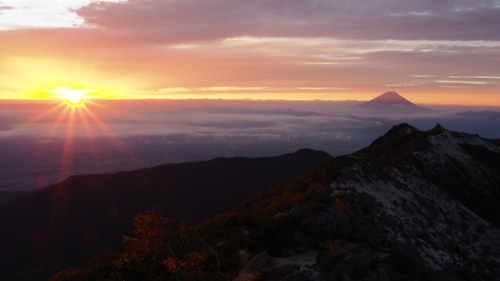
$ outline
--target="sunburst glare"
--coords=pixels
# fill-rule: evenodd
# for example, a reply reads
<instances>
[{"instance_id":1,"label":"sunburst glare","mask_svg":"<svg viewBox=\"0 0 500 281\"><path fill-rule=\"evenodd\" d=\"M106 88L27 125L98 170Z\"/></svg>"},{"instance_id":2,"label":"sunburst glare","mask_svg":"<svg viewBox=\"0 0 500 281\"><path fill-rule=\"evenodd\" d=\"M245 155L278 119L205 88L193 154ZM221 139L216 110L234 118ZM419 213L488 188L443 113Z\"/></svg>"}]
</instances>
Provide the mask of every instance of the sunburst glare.
<instances>
[{"instance_id":1,"label":"sunburst glare","mask_svg":"<svg viewBox=\"0 0 500 281\"><path fill-rule=\"evenodd\" d=\"M83 101L87 98L89 98L89 93L93 93L98 91L94 89L83 89L63 87L58 87L48 90L48 92L57 94L56 95L50 97L55 98L62 99L66 100L68 104L73 105L81 105Z\"/></svg>"},{"instance_id":2,"label":"sunburst glare","mask_svg":"<svg viewBox=\"0 0 500 281\"><path fill-rule=\"evenodd\" d=\"M130 157L137 158L137 154L127 146L108 125L104 119L103 121L95 111L101 111L114 112L114 109L99 102L97 96L92 94L98 92L98 90L66 87L56 87L49 90L44 90L43 93L49 93L51 99L59 99L64 100L24 122L17 125L18 130L24 130L42 122L47 122L48 126L46 131L39 137L44 138L62 138L61 156L58 180L62 180L67 177L73 174L72 159L74 155L75 148L74 140L81 138L87 138L89 145L87 148L90 152L89 156L96 160L100 159L96 146L99 141L99 135L101 135L114 143L116 149L120 150L124 157Z\"/></svg>"}]
</instances>

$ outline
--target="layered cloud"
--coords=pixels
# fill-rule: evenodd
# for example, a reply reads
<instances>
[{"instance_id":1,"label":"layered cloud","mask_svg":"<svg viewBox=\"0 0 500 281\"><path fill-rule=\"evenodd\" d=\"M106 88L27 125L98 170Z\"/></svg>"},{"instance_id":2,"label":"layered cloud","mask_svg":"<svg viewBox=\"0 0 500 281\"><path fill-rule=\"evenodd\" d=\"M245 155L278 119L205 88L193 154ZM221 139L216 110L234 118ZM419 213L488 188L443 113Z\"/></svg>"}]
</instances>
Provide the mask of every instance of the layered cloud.
<instances>
[{"instance_id":1,"label":"layered cloud","mask_svg":"<svg viewBox=\"0 0 500 281\"><path fill-rule=\"evenodd\" d=\"M2 5L1 1L0 4L1 5L0 8L0 14L1 12L1 11L5 10L9 10L13 8L9 6L6 6Z\"/></svg>"},{"instance_id":2,"label":"layered cloud","mask_svg":"<svg viewBox=\"0 0 500 281\"><path fill-rule=\"evenodd\" d=\"M406 94L417 103L450 102L449 95L463 96L452 100L463 104L476 101L500 104L496 89L500 87L500 79L484 78L500 76L500 1L445 0L441 1L379 0L370 1L278 0L231 1L227 0L198 1L190 0L140 0L95 2L78 0L79 5L68 6L65 11L76 19L69 28L49 28L40 22L40 27L8 28L0 25L0 73L3 83L0 87L0 97L30 97L30 91L72 84L109 89L108 95L114 97L298 99L368 99L388 90L395 90ZM13 11L5 1L0 3L0 13L7 15Z\"/></svg>"},{"instance_id":3,"label":"layered cloud","mask_svg":"<svg viewBox=\"0 0 500 281\"><path fill-rule=\"evenodd\" d=\"M312 0L308 1L296 0L239 1L223 0L206 1L188 0L176 1L140 0L130 0L125 2L94 2L75 11L88 25L135 35L146 41L173 42L196 42L206 40L218 40L241 36L264 37L325 37L351 39L361 39L450 40L498 40L500 36L500 2L495 0L483 1L459 0L433 1L429 0L419 1L405 0L401 1L387 0L368 1L360 0L345 1L341 0Z\"/></svg>"}]
</instances>

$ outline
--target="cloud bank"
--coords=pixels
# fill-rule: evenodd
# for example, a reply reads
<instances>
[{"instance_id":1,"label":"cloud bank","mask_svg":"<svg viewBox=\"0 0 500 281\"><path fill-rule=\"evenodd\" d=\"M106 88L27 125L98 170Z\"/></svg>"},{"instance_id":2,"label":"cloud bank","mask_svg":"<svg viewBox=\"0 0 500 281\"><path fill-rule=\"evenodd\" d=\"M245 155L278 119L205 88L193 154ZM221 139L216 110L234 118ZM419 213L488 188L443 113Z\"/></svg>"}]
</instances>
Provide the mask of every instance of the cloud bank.
<instances>
[{"instance_id":1,"label":"cloud bank","mask_svg":"<svg viewBox=\"0 0 500 281\"><path fill-rule=\"evenodd\" d=\"M34 90L74 84L107 89L109 97L160 98L229 98L321 100L369 99L387 90L397 90L419 103L500 104L500 79L486 77L500 77L500 0L474 1L465 0L421 1L376 0L372 1L274 0L231 1L227 0L200 1L188 0L130 0L126 1L97 1L71 8L70 13L80 21L70 28L19 28L0 31L0 74L3 78L0 87L2 98L31 97ZM10 13L5 3L0 13Z\"/></svg>"},{"instance_id":2,"label":"cloud bank","mask_svg":"<svg viewBox=\"0 0 500 281\"><path fill-rule=\"evenodd\" d=\"M334 0L315 0L305 1L297 0L237 1L225 0L205 1L187 0L179 1L131 0L124 2L94 2L75 11L88 25L133 34L146 41L175 42L196 42L202 40L218 40L241 36L264 37L328 37L333 38L383 40L389 39L416 40L497 40L500 36L500 2L491 0L487 1L453 0L438 1L384 0L369 1L359 0L348 1Z\"/></svg>"}]
</instances>

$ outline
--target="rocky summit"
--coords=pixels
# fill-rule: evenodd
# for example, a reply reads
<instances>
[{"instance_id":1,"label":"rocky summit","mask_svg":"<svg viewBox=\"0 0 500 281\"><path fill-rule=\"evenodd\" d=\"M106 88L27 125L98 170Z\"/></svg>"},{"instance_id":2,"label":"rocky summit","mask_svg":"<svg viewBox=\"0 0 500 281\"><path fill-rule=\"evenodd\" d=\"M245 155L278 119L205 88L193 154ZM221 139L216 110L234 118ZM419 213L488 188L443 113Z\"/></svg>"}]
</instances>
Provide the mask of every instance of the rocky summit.
<instances>
[{"instance_id":1,"label":"rocky summit","mask_svg":"<svg viewBox=\"0 0 500 281\"><path fill-rule=\"evenodd\" d=\"M500 147L492 142L475 135L448 131L439 125L428 131L420 131L407 124L399 124L375 141L368 147L351 155L337 158L329 164L306 175L311 185L325 184L322 188L303 192L304 197L296 204L274 215L273 223L286 226L275 230L275 234L260 249L271 253L270 265L264 266L257 275L266 280L500 280L500 232L499 228L500 192ZM301 268L285 275L278 275L286 264L290 270L293 264ZM291 185L300 185L304 187L308 184L295 182Z\"/></svg>"},{"instance_id":2,"label":"rocky summit","mask_svg":"<svg viewBox=\"0 0 500 281\"><path fill-rule=\"evenodd\" d=\"M418 251L420 258L426 266L434 271L447 271L447 279L462 272L461 279L470 280L474 277L481 277L485 280L498 280L500 273L499 209L500 205L500 147L476 135L452 132L446 130L439 125L427 132L421 132L405 123L394 128L367 148L351 156L353 164L342 168L341 175L331 185L338 190L351 190L355 193L364 194L367 199L372 201L370 212L361 215L386 234L392 245L409 245Z\"/></svg>"},{"instance_id":3,"label":"rocky summit","mask_svg":"<svg viewBox=\"0 0 500 281\"><path fill-rule=\"evenodd\" d=\"M168 237L139 235L143 233L162 233L161 228L144 227L144 222L166 221L154 212L137 216L135 224L137 237L128 239L124 249L114 257L112 263L98 257L87 267L68 269L53 276L53 281L64 280L146 280L282 280L290 281L327 280L401 281L406 280L500 280L500 147L494 142L475 135L449 131L439 125L428 131L421 131L408 124L401 124L394 127L367 147L350 155L336 157L326 164L292 180L283 181L233 208L193 227L185 227Z\"/></svg>"}]
</instances>

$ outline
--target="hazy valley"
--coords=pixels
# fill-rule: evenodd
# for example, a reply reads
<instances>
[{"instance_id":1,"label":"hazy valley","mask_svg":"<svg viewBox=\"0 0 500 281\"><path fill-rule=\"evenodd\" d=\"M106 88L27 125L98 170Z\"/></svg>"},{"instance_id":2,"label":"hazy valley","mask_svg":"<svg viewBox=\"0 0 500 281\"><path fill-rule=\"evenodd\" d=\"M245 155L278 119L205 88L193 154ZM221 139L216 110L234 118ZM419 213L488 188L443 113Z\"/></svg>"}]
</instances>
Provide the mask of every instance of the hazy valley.
<instances>
[{"instance_id":1,"label":"hazy valley","mask_svg":"<svg viewBox=\"0 0 500 281\"><path fill-rule=\"evenodd\" d=\"M292 152L305 147L326 152L334 156L350 153L365 146L396 124L406 122L422 130L439 123L451 130L476 133L489 138L500 138L499 107L433 106L417 106L412 104L411 109L399 106L390 100L382 107L376 102L372 104L353 101L337 102L313 101L304 102L282 101L169 100L112 101L99 100L87 106L92 115L75 114L74 123L69 123L70 114L62 115L55 108L60 102L39 102L1 101L0 119L0 191L18 191L38 189L63 180L70 175L124 171L170 163L207 160L218 157L231 157L235 156L252 157L273 156ZM412 103L401 97L400 102ZM72 138L65 138L70 130ZM423 112L413 108L424 108Z\"/></svg>"}]
</instances>

